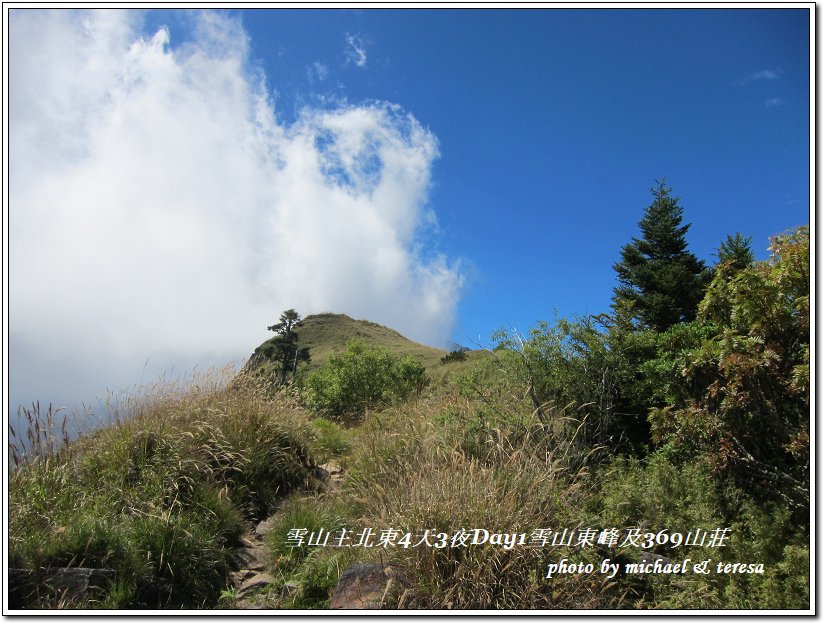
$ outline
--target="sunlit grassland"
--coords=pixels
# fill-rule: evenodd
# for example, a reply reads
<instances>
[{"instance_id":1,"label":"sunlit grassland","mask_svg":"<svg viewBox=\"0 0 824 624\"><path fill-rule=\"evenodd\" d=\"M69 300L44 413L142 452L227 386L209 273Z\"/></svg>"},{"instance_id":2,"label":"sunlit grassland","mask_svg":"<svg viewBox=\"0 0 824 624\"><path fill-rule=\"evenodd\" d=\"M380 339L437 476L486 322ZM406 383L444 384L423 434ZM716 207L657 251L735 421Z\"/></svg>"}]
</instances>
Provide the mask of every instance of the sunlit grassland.
<instances>
[{"instance_id":1,"label":"sunlit grassland","mask_svg":"<svg viewBox=\"0 0 824 624\"><path fill-rule=\"evenodd\" d=\"M425 370L433 382L406 399L343 419L311 413L302 402L296 385L279 389L227 371L176 384L158 383L143 393L110 403L109 424L75 440L63 434L59 414L31 409L12 449L16 460L9 477L9 565L37 570L58 566L111 568L116 571L115 583L78 605L45 591L33 597L29 606L136 608L234 607L229 577L232 550L253 522L273 514L274 528L268 536L266 569L277 582L261 595L259 604L274 609L326 609L341 573L353 562L381 562L401 572L401 579L385 597L385 606L415 609L720 609L805 608L809 603L809 541L788 507L756 500L701 460L679 461L664 447L641 457L620 456L592 446L584 435L595 404L544 404L537 415L525 389L516 352L470 352L464 361L441 362L445 352L434 350ZM416 535L474 529L531 535L535 529L630 528L677 531L729 526L733 537L722 552L699 547L673 551L655 546L656 556L765 563L764 575L659 576L568 574L546 578L546 564L563 559L596 565L606 558L624 564L639 560L638 546L525 545L507 549L490 543L446 548L419 546L368 547L291 546L286 538L291 530L395 530ZM328 461L343 467L345 477L339 488L322 487L313 468Z\"/></svg>"}]
</instances>

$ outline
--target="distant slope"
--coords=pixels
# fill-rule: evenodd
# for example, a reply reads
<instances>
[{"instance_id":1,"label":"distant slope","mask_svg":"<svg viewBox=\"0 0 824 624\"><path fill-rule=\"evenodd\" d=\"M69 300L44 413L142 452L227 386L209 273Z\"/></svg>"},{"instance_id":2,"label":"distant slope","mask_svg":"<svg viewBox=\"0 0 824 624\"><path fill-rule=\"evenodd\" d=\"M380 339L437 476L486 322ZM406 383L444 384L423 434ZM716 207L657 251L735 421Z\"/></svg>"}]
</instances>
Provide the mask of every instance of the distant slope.
<instances>
[{"instance_id":1,"label":"distant slope","mask_svg":"<svg viewBox=\"0 0 824 624\"><path fill-rule=\"evenodd\" d=\"M308 368L316 368L327 362L331 354L337 351L344 351L349 341L356 338L385 349L394 355L401 356L411 355L428 369L432 369L439 365L441 358L449 352L411 341L395 330L366 320L356 320L344 314L325 313L305 317L297 330L300 348L309 347L311 360ZM274 340L274 336L258 346L247 365L247 369L270 368L271 363L260 355L268 344Z\"/></svg>"}]
</instances>

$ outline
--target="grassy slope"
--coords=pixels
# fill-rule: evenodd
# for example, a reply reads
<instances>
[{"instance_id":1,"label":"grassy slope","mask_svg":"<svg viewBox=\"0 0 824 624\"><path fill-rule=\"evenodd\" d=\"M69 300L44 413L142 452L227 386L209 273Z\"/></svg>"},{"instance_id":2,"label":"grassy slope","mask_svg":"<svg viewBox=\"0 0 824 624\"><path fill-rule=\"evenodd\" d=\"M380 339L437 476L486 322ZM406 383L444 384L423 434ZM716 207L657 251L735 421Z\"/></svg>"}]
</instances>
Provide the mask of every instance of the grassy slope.
<instances>
[{"instance_id":1,"label":"grassy slope","mask_svg":"<svg viewBox=\"0 0 824 624\"><path fill-rule=\"evenodd\" d=\"M395 330L364 320L355 320L343 314L321 314L307 317L303 322L299 331L300 342L302 346L309 347L313 365L318 366L323 364L334 351L343 351L349 341L355 338L361 339L368 343L384 348L394 355L410 355L419 361L428 368L435 367L447 352L409 340Z\"/></svg>"},{"instance_id":2,"label":"grassy slope","mask_svg":"<svg viewBox=\"0 0 824 624\"><path fill-rule=\"evenodd\" d=\"M10 478L9 560L13 566L86 565L112 567L118 571L118 585L86 605L61 604L61 596L40 596L40 606L131 608L233 606L228 575L231 548L239 542L245 520L259 520L278 502L276 525L267 542L272 554L267 569L276 579L275 588L261 590L261 604L271 608L325 608L341 572L351 562L379 560L405 571L412 586L386 604L403 608L543 608L805 608L809 603L809 550L805 536L795 537L783 508L758 509L741 493L734 493L735 509L725 502L709 468L691 464L679 465L660 455L643 462L618 458L603 466L587 466L591 449L576 446L579 413L556 411L551 428L536 422L521 382L494 352L471 351L465 362L439 363L444 352L408 341L392 329L338 315L321 315L308 318L300 336L318 365L356 336L399 354L417 354L435 380L424 396L372 413L353 426L316 418L284 392L273 397L242 386L219 391L201 383L180 394L161 392L129 419L15 471ZM571 574L545 579L546 562L567 559L598 564L603 557L632 561L637 549L498 547L425 548L291 548L285 538L294 527L331 530L393 527L414 533L428 527L451 533L464 527L516 532L545 527L636 527L685 531L693 527L735 526L737 536L723 553L724 561L766 562L765 575L667 576L620 576L612 581L599 574ZM345 485L334 494L317 492L310 467L331 460L345 468ZM678 558L717 558L719 553L693 549L678 551ZM468 384L456 375L472 371L476 363L483 366ZM287 581L296 592L280 593Z\"/></svg>"},{"instance_id":3,"label":"grassy slope","mask_svg":"<svg viewBox=\"0 0 824 624\"><path fill-rule=\"evenodd\" d=\"M448 352L409 340L393 329L365 320L355 320L344 314L325 313L306 317L298 329L299 345L310 349L311 361L308 365L310 369L319 367L326 363L333 352L345 350L347 343L353 339L360 339L372 345L382 347L394 355L399 356L410 355L431 371L440 366L440 360ZM269 361L253 366L253 370L260 368L265 372L273 367ZM262 343L256 353L266 346L274 337Z\"/></svg>"},{"instance_id":4,"label":"grassy slope","mask_svg":"<svg viewBox=\"0 0 824 624\"><path fill-rule=\"evenodd\" d=\"M311 483L310 426L305 412L286 401L272 402L240 384L225 390L226 381L194 380L189 388L161 388L154 395L134 398L130 416L70 443L68 438L54 442L42 424L48 416L29 412L29 432L42 459L30 456L12 469L9 479L9 566L36 570L57 566L113 568L117 574L117 584L82 599L65 597L41 583L36 594L24 598L29 607L56 608L197 608L214 606L231 570L231 549L238 544L245 520L258 520L266 516L273 502L286 493Z\"/></svg>"},{"instance_id":5,"label":"grassy slope","mask_svg":"<svg viewBox=\"0 0 824 624\"><path fill-rule=\"evenodd\" d=\"M382 347L396 357L411 356L425 367L431 379L430 390L443 391L449 386L449 379L467 369L468 365L489 356L489 352L481 350L467 351L465 360L444 364L440 361L449 352L412 341L395 330L367 320L356 320L344 314L323 313L306 317L298 329L299 345L310 349L311 362L306 367L310 370L318 368L325 364L333 353L345 351L347 344L353 339L360 339L372 345ZM255 356L275 337L272 337L258 347L247 365L250 371L258 376L267 377L277 365L270 361L256 362Z\"/></svg>"}]
</instances>

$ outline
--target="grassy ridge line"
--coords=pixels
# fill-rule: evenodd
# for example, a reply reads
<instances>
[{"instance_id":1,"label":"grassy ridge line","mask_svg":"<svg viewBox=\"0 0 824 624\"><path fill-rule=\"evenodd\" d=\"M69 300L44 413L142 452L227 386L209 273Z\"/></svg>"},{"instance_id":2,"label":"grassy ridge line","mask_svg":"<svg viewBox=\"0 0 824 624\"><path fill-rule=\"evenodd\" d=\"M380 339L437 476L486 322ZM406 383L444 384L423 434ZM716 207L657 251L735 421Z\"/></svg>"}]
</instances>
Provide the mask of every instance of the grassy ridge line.
<instances>
[{"instance_id":1,"label":"grassy ridge line","mask_svg":"<svg viewBox=\"0 0 824 624\"><path fill-rule=\"evenodd\" d=\"M382 347L395 356L411 355L428 369L436 367L447 351L417 343L405 337L395 330L366 320L356 320L344 314L324 313L305 317L298 330L300 348L308 347L312 358L308 368L313 369L322 366L335 351L344 351L350 339L360 339L371 345ZM261 344L254 352L259 352L275 338L273 337Z\"/></svg>"},{"instance_id":2,"label":"grassy ridge line","mask_svg":"<svg viewBox=\"0 0 824 624\"><path fill-rule=\"evenodd\" d=\"M412 341L395 330L367 320L356 320L344 314L324 313L305 317L297 330L300 348L310 348L311 362L301 365L305 372L316 370L326 364L332 354L345 351L349 342L355 338L370 345L384 349L393 356L400 358L410 356L424 366L431 381L430 390L437 393L447 390L451 378L467 369L470 364L487 358L490 353L482 350L467 351L465 361L442 363L442 359L449 352ZM274 339L274 335L257 347L243 371L260 379L272 378L279 364L259 356Z\"/></svg>"}]
</instances>

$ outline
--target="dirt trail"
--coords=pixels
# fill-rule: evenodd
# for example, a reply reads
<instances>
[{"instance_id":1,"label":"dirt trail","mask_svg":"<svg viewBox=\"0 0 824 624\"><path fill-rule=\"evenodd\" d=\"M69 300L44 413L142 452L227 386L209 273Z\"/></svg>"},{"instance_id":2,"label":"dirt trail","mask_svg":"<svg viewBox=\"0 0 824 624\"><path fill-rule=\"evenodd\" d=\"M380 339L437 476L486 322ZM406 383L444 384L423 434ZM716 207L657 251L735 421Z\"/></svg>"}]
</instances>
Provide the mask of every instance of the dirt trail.
<instances>
[{"instance_id":1,"label":"dirt trail","mask_svg":"<svg viewBox=\"0 0 824 624\"><path fill-rule=\"evenodd\" d=\"M233 608L242 609L267 609L267 598L274 591L279 592L281 598L285 598L296 591L297 587L288 584L276 589L278 580L266 571L271 557L270 552L265 543L266 536L275 525L279 516L278 507L271 515L253 526L250 522L246 535L241 538L241 546L235 549L232 558L235 569L230 575L231 586L234 590ZM321 483L322 490L327 493L334 493L339 490L345 477L344 469L333 460L315 468L315 475ZM268 588L266 592L261 591Z\"/></svg>"}]
</instances>

